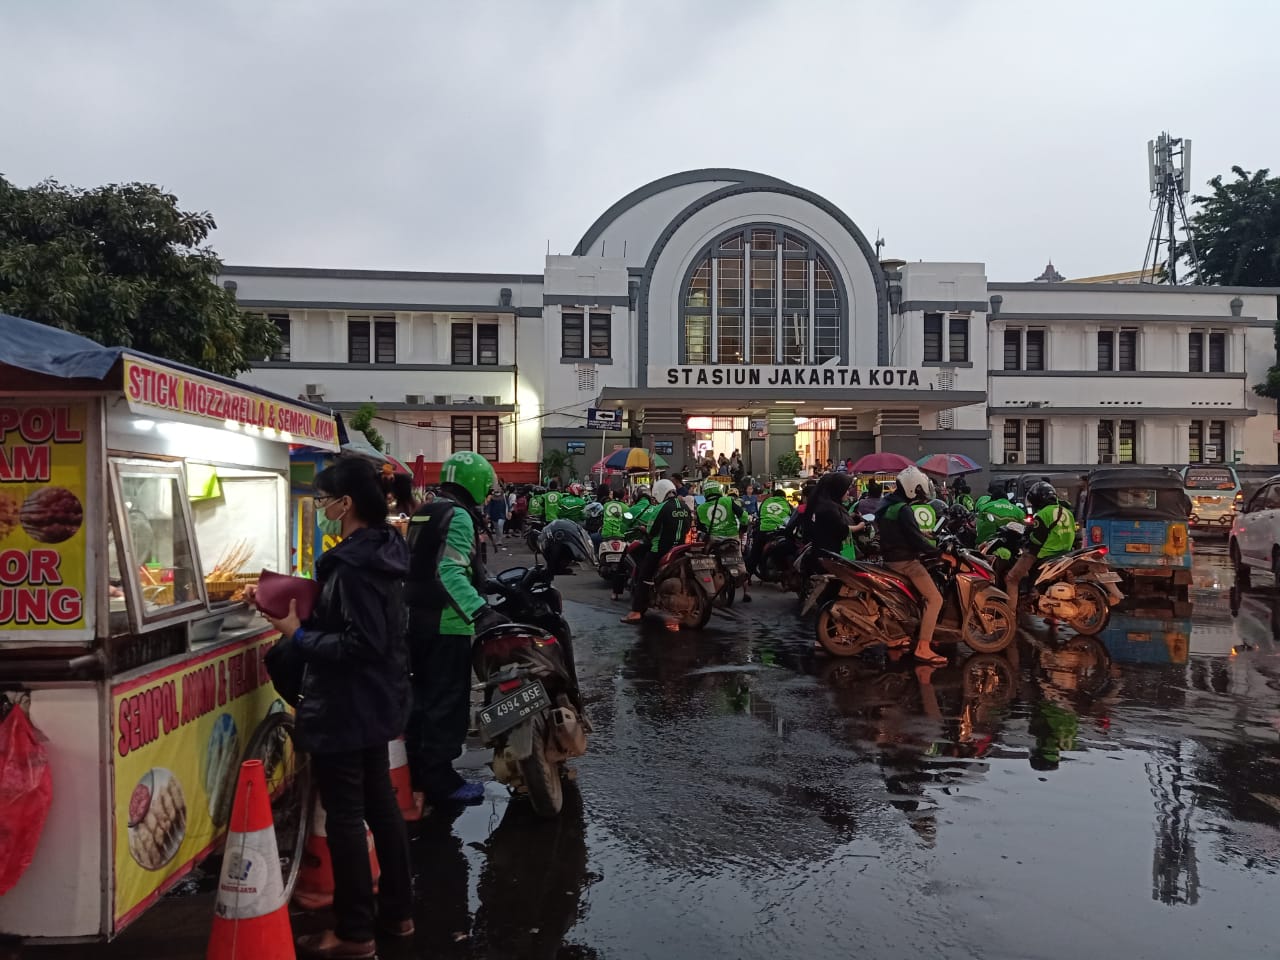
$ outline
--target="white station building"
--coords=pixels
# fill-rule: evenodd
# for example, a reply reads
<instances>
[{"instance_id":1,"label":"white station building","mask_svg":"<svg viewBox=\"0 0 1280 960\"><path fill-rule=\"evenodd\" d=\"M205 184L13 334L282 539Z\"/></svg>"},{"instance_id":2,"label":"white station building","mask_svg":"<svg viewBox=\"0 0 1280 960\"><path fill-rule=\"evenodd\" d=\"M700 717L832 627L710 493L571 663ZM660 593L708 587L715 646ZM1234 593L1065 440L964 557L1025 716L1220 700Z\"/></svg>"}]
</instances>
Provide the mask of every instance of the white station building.
<instances>
[{"instance_id":1,"label":"white station building","mask_svg":"<svg viewBox=\"0 0 1280 960\"><path fill-rule=\"evenodd\" d=\"M1276 405L1252 392L1274 360L1278 289L1063 281L1051 267L1035 282L989 282L983 263L882 262L851 216L807 189L747 170L711 169L674 174L638 188L605 210L568 255L548 256L542 274L484 274L227 266L221 278L243 306L275 320L285 341L277 354L243 375L251 383L349 411L373 401L393 455L437 462L456 449L475 449L499 463L512 479L532 478L546 450L572 452L581 471L618 446L644 445L680 469L704 449L744 453L751 473L774 474L779 455L796 449L806 464L879 451L964 453L999 470L1083 470L1109 463L1180 465L1199 461L1275 465ZM616 411L617 429L588 428L588 408Z\"/></svg>"}]
</instances>

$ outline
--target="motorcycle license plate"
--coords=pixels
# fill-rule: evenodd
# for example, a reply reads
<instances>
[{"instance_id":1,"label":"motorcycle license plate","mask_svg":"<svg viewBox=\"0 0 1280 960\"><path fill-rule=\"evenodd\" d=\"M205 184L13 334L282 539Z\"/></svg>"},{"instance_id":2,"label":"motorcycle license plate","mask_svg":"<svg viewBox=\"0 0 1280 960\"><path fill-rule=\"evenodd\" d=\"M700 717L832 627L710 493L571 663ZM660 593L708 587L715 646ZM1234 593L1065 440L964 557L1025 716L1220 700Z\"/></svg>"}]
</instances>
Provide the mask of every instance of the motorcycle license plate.
<instances>
[{"instance_id":1,"label":"motorcycle license plate","mask_svg":"<svg viewBox=\"0 0 1280 960\"><path fill-rule=\"evenodd\" d=\"M492 703L478 711L479 729L482 738L487 741L491 740L514 727L527 717L541 710L551 706L551 701L541 682L535 680L522 687L509 696Z\"/></svg>"},{"instance_id":2,"label":"motorcycle license plate","mask_svg":"<svg viewBox=\"0 0 1280 960\"><path fill-rule=\"evenodd\" d=\"M716 566L716 561L712 558L695 558L691 560L691 568L695 571L705 571L714 570Z\"/></svg>"},{"instance_id":3,"label":"motorcycle license plate","mask_svg":"<svg viewBox=\"0 0 1280 960\"><path fill-rule=\"evenodd\" d=\"M607 555L602 558L602 564L611 565L619 563L621 559L621 555Z\"/></svg>"},{"instance_id":4,"label":"motorcycle license plate","mask_svg":"<svg viewBox=\"0 0 1280 960\"><path fill-rule=\"evenodd\" d=\"M1144 554L1150 554L1152 551L1151 545L1144 543L1128 543L1125 548L1127 553Z\"/></svg>"}]
</instances>

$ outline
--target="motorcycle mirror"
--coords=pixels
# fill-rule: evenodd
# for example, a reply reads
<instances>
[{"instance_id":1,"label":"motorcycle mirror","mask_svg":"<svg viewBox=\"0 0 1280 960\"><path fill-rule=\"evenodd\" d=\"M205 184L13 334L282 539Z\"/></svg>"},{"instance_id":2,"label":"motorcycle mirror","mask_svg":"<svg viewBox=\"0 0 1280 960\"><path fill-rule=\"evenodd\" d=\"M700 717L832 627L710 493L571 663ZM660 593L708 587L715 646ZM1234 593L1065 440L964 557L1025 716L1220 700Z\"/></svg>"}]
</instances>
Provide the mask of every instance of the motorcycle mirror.
<instances>
[{"instance_id":1,"label":"motorcycle mirror","mask_svg":"<svg viewBox=\"0 0 1280 960\"><path fill-rule=\"evenodd\" d=\"M875 515L867 513L861 516L862 520L867 523L875 523Z\"/></svg>"}]
</instances>

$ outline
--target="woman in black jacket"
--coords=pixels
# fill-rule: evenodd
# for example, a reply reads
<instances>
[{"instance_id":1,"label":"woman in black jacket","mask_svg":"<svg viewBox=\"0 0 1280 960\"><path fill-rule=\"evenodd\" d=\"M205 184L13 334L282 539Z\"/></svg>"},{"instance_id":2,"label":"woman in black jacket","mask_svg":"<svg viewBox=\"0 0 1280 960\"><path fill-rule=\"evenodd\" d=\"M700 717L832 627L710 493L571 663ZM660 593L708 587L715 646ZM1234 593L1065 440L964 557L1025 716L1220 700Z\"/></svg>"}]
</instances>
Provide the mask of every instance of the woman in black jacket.
<instances>
[{"instance_id":1,"label":"woman in black jacket","mask_svg":"<svg viewBox=\"0 0 1280 960\"><path fill-rule=\"evenodd\" d=\"M316 572L321 591L315 610L305 623L299 622L294 603L285 619L272 622L304 665L296 717L298 746L310 754L313 773L326 814L327 840L333 865L335 930L298 938L301 956L329 958L374 958L377 934L404 937L413 935L411 880L407 832L389 780L388 742L404 732L410 700L402 582L410 561L405 539L386 523L387 504L378 473L367 460L342 459L315 477L315 505L327 522L340 524L341 542L318 558ZM381 870L380 888L375 902L366 837L365 822L372 833Z\"/></svg>"},{"instance_id":2,"label":"woman in black jacket","mask_svg":"<svg viewBox=\"0 0 1280 960\"><path fill-rule=\"evenodd\" d=\"M801 522L801 535L809 542L820 549L835 553L839 553L849 533L862 530L866 525L854 518L844 509L842 501L853 480L848 474L828 473L820 478L808 500L806 510Z\"/></svg>"}]
</instances>

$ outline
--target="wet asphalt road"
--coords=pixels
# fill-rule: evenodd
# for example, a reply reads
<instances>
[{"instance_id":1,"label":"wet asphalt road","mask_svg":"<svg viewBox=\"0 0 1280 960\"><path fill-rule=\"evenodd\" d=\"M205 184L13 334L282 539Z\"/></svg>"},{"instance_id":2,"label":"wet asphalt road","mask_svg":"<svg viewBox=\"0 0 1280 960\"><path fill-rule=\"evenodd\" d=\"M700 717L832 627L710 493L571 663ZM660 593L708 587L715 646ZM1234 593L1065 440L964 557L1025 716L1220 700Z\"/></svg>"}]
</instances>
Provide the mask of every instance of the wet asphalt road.
<instances>
[{"instance_id":1,"label":"wet asphalt road","mask_svg":"<svg viewBox=\"0 0 1280 960\"><path fill-rule=\"evenodd\" d=\"M1170 960L1274 955L1280 925L1280 600L1269 582L1236 599L1221 547L1197 541L1195 608L1189 620L1135 613L1117 615L1100 642L1051 634L1042 623L1026 621L1018 645L998 657L973 657L962 648L949 667L931 671L879 658L836 661L813 652L811 628L796 621L793 601L766 587L699 636L623 627L603 582L588 571L562 581L596 731L560 821L538 822L494 784L484 805L412 829L419 898L417 940L381 957L606 958L1008 958L1149 957ZM33 951L40 958L202 958L213 898L203 893L167 899L113 945ZM321 919L296 915L297 930L315 929ZM484 757L473 753L464 762L485 775Z\"/></svg>"}]
</instances>

